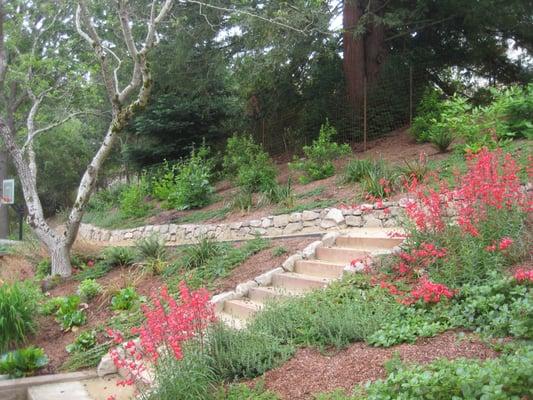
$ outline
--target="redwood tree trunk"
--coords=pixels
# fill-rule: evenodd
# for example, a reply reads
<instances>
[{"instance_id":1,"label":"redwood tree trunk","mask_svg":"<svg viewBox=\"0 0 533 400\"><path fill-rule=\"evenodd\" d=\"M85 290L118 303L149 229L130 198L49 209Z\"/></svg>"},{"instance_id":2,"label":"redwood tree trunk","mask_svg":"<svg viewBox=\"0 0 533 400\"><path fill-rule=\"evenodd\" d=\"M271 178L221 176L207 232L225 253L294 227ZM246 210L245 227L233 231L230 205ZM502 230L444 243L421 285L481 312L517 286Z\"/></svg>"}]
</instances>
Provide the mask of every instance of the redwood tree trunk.
<instances>
[{"instance_id":1,"label":"redwood tree trunk","mask_svg":"<svg viewBox=\"0 0 533 400\"><path fill-rule=\"evenodd\" d=\"M356 34L356 27L362 15L361 5L359 0L345 0L343 10L343 45L344 55L343 64L346 82L348 98L354 109L358 109L363 102L365 71L365 56L364 35L360 34Z\"/></svg>"},{"instance_id":2,"label":"redwood tree trunk","mask_svg":"<svg viewBox=\"0 0 533 400\"><path fill-rule=\"evenodd\" d=\"M385 35L384 26L371 19L364 27L358 27L365 10L369 11L374 15L382 16L384 9L382 0L375 0L370 3L364 0L344 0L343 15L343 44L344 56L343 65L346 82L348 99L355 110L359 110L363 102L365 78L368 84L376 81L386 54L384 43ZM367 10L368 6L372 9Z\"/></svg>"}]
</instances>

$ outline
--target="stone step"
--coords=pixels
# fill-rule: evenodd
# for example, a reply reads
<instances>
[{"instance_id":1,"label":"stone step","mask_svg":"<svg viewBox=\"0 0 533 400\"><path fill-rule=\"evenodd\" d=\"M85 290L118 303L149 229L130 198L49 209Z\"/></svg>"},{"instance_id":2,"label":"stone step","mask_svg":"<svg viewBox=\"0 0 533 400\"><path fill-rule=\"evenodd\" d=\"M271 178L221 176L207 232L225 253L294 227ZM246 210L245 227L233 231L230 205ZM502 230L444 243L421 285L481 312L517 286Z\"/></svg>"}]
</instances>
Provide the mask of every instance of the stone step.
<instances>
[{"instance_id":1,"label":"stone step","mask_svg":"<svg viewBox=\"0 0 533 400\"><path fill-rule=\"evenodd\" d=\"M229 300L224 303L224 312L234 317L241 319L246 319L252 317L255 313L261 309L262 305L251 300L247 298L242 298L240 299Z\"/></svg>"},{"instance_id":2,"label":"stone step","mask_svg":"<svg viewBox=\"0 0 533 400\"><path fill-rule=\"evenodd\" d=\"M226 325L233 328L238 330L242 329L246 327L246 321L242 319L233 316L224 312L220 312L216 314L217 318Z\"/></svg>"},{"instance_id":3,"label":"stone step","mask_svg":"<svg viewBox=\"0 0 533 400\"><path fill-rule=\"evenodd\" d=\"M248 297L253 301L257 303L266 303L270 301L279 300L298 295L299 293L282 288L271 286L258 286L250 289L248 293Z\"/></svg>"},{"instance_id":4,"label":"stone step","mask_svg":"<svg viewBox=\"0 0 533 400\"><path fill-rule=\"evenodd\" d=\"M30 387L27 392L27 400L70 400L74 399L79 400L94 400L90 396L84 385L79 381L74 381L72 382L68 382L49 384Z\"/></svg>"},{"instance_id":5,"label":"stone step","mask_svg":"<svg viewBox=\"0 0 533 400\"><path fill-rule=\"evenodd\" d=\"M341 263L326 262L318 260L298 260L295 264L294 272L307 275L329 278L339 278L342 276L345 264Z\"/></svg>"},{"instance_id":6,"label":"stone step","mask_svg":"<svg viewBox=\"0 0 533 400\"><path fill-rule=\"evenodd\" d=\"M355 259L359 259L367 257L370 253L366 251L357 250L349 248L335 247L318 247L315 254L316 259L338 263L348 264Z\"/></svg>"},{"instance_id":7,"label":"stone step","mask_svg":"<svg viewBox=\"0 0 533 400\"><path fill-rule=\"evenodd\" d=\"M335 245L341 247L345 248L349 248L359 250L373 250L390 249L401 244L404 239L402 238L376 237L361 237L341 236L336 239Z\"/></svg>"},{"instance_id":8,"label":"stone step","mask_svg":"<svg viewBox=\"0 0 533 400\"><path fill-rule=\"evenodd\" d=\"M328 285L332 280L331 278L324 278L303 274L296 273L292 272L283 272L285 273L274 274L272 278L272 285L278 287L301 292L308 291L319 288L322 288Z\"/></svg>"}]
</instances>

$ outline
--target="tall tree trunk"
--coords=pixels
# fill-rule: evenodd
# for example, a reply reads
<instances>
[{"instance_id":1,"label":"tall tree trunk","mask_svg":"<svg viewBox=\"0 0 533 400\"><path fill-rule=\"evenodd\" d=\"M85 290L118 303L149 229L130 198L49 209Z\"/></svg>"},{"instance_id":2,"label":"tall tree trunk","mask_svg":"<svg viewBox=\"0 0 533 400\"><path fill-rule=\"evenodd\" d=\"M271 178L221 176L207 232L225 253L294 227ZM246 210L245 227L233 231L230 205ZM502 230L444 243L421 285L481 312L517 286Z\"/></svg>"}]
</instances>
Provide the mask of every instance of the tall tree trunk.
<instances>
[{"instance_id":1,"label":"tall tree trunk","mask_svg":"<svg viewBox=\"0 0 533 400\"><path fill-rule=\"evenodd\" d=\"M371 84L377 80L382 65L386 57L386 50L384 45L385 35L385 28L383 24L378 24L374 19L367 27L365 35L365 68L367 83ZM370 11L376 16L381 17L384 9L382 0L374 0L369 3Z\"/></svg>"},{"instance_id":2,"label":"tall tree trunk","mask_svg":"<svg viewBox=\"0 0 533 400\"><path fill-rule=\"evenodd\" d=\"M345 0L343 10L343 38L344 56L343 65L347 88L347 93L350 103L356 110L362 105L364 92L365 66L365 56L364 35L355 33L357 26L363 13L361 9L359 0Z\"/></svg>"},{"instance_id":3,"label":"tall tree trunk","mask_svg":"<svg viewBox=\"0 0 533 400\"><path fill-rule=\"evenodd\" d=\"M9 233L8 210L8 205L0 205L0 239L6 239ZM3 195L2 188L2 182L7 176L7 169L8 155L4 149L0 149L0 195Z\"/></svg>"},{"instance_id":4,"label":"tall tree trunk","mask_svg":"<svg viewBox=\"0 0 533 400\"><path fill-rule=\"evenodd\" d=\"M370 12L374 15L382 16L384 7L382 0L375 0L370 3L363 0L344 0L343 15L343 43L344 57L343 64L347 88L348 99L355 110L359 109L363 103L365 79L368 85L376 81L386 54L384 43L385 35L385 29L383 25L371 20L365 27L358 26L365 12Z\"/></svg>"}]
</instances>

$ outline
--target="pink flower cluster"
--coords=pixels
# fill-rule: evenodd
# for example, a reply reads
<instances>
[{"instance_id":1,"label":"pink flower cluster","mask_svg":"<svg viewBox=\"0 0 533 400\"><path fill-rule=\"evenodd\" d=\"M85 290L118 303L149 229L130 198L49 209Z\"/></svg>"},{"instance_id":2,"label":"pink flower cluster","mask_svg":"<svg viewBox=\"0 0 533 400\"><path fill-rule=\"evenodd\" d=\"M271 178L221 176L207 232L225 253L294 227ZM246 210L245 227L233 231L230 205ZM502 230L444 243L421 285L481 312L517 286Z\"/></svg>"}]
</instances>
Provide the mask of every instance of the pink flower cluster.
<instances>
[{"instance_id":1,"label":"pink flower cluster","mask_svg":"<svg viewBox=\"0 0 533 400\"><path fill-rule=\"evenodd\" d=\"M399 275L403 276L417 272L421 273L430 265L438 259L446 257L448 251L444 248L437 248L434 244L428 243L421 243L420 247L409 252L411 253L403 251L399 253L399 256L402 261L397 264L394 268Z\"/></svg>"},{"instance_id":2,"label":"pink flower cluster","mask_svg":"<svg viewBox=\"0 0 533 400\"><path fill-rule=\"evenodd\" d=\"M533 269L528 270L524 268L518 268L514 274L514 278L517 282L532 283L533 283Z\"/></svg>"},{"instance_id":3,"label":"pink flower cluster","mask_svg":"<svg viewBox=\"0 0 533 400\"><path fill-rule=\"evenodd\" d=\"M481 221L487 218L488 209L504 210L519 207L524 209L528 208L526 195L520 189L520 181L518 177L519 169L516 162L509 153L502 156L502 150L490 151L485 148L476 155L470 157L468 171L463 177L454 195L458 212L458 222L464 231L475 236L479 235L476 225Z\"/></svg>"},{"instance_id":4,"label":"pink flower cluster","mask_svg":"<svg viewBox=\"0 0 533 400\"><path fill-rule=\"evenodd\" d=\"M409 217L416 225L418 229L423 231L438 232L442 231L446 224L446 217L449 209L455 209L458 217L457 222L464 232L474 236L479 236L478 224L488 217L488 211L492 209L501 210L509 210L517 207L526 211L532 209L531 199L520 189L520 181L518 177L519 169L515 160L508 154L502 155L501 150L490 151L485 148L475 155L470 156L467 173L463 176L457 176L457 187L453 191L443 182L439 182L438 189L420 183L414 178L405 184L407 190L411 196L411 200L406 207L406 212Z\"/></svg>"},{"instance_id":5,"label":"pink flower cluster","mask_svg":"<svg viewBox=\"0 0 533 400\"><path fill-rule=\"evenodd\" d=\"M421 278L417 287L410 292L413 303L421 299L426 303L436 303L440 302L441 298L445 297L449 299L453 297L454 293L446 285L431 282L428 278Z\"/></svg>"},{"instance_id":6,"label":"pink flower cluster","mask_svg":"<svg viewBox=\"0 0 533 400\"><path fill-rule=\"evenodd\" d=\"M503 237L500 241L499 243L493 243L493 244L486 247L485 249L490 252L494 252L498 250L500 251L504 251L508 249L513 243L513 239L512 239L508 237Z\"/></svg>"},{"instance_id":7,"label":"pink flower cluster","mask_svg":"<svg viewBox=\"0 0 533 400\"><path fill-rule=\"evenodd\" d=\"M108 329L108 333L116 344L122 344L109 352L117 368L126 370L127 378L120 384L131 385L137 382L146 381L146 366L143 360L147 359L153 362L157 362L162 352L168 353L179 360L183 357L182 345L185 341L195 338L203 343L206 329L215 319L214 310L210 300L209 292L204 289L190 291L183 281L179 284L180 302L176 301L168 292L166 287L161 288L160 293L153 293L150 298L151 305L143 305L142 309L146 322L140 327L132 329L132 334L139 335L140 341L137 345L133 340L123 344L122 333Z\"/></svg>"}]
</instances>

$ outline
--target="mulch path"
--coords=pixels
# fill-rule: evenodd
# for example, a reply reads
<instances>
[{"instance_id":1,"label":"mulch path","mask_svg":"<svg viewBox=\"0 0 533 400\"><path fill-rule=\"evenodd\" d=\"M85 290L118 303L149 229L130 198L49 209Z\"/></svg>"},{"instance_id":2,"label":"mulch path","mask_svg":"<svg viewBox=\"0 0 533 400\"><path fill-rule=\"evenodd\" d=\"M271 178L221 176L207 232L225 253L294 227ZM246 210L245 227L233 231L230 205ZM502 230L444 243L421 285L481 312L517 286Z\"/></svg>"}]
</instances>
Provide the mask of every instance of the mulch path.
<instances>
[{"instance_id":1,"label":"mulch path","mask_svg":"<svg viewBox=\"0 0 533 400\"><path fill-rule=\"evenodd\" d=\"M322 354L317 349L306 348L298 350L294 357L279 368L269 371L260 379L264 379L266 389L276 392L282 399L300 400L313 398L313 394L332 391L336 389L344 389L348 393L357 385L367 381L386 377L384 363L397 353L404 363L415 363L424 364L440 358L454 359L459 358L485 359L498 357L498 353L492 350L474 336L468 335L460 341L457 337L457 332L450 331L432 338L424 338L419 340L414 344L403 344L388 348L381 348L371 347L363 343L356 343L341 351L331 354Z\"/></svg>"}]
</instances>

